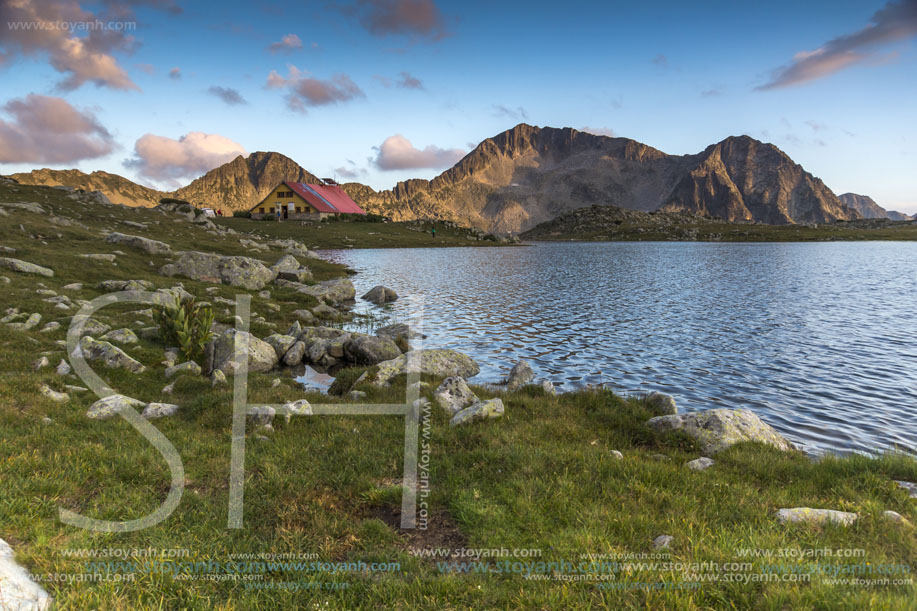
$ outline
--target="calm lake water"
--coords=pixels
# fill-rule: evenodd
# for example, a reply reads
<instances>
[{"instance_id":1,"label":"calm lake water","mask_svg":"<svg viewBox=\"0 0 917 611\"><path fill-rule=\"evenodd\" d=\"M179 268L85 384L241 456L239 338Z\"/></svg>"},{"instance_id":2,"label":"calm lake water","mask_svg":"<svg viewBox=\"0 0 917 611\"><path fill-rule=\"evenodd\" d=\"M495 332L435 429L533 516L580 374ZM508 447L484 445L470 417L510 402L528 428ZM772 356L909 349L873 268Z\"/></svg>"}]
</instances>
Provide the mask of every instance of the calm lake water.
<instances>
[{"instance_id":1,"label":"calm lake water","mask_svg":"<svg viewBox=\"0 0 917 611\"><path fill-rule=\"evenodd\" d=\"M403 295L424 294L425 347L450 347L473 356L482 367L477 382L499 381L519 359L529 360L538 375L563 389L601 383L619 392L663 391L675 396L682 412L719 407L751 409L789 438L811 453L869 451L896 446L915 451L917 440L917 243L879 242L787 243L641 243L546 243L514 248L396 249L325 251L324 256L353 267L358 296L376 284L385 284ZM358 301L357 310L377 312L395 321L405 318L407 303L400 301L383 309Z\"/></svg>"}]
</instances>

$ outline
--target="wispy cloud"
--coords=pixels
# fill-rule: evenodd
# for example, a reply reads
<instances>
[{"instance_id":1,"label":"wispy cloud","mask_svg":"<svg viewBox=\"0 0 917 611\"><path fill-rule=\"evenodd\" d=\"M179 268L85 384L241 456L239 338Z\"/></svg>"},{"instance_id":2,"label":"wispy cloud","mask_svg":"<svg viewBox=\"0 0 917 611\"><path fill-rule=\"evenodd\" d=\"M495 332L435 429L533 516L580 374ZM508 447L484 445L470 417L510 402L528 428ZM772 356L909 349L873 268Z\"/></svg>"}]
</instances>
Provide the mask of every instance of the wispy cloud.
<instances>
[{"instance_id":1,"label":"wispy cloud","mask_svg":"<svg viewBox=\"0 0 917 611\"><path fill-rule=\"evenodd\" d=\"M443 15L434 0L357 0L355 4L339 6L340 11L346 15L355 17L364 28L375 36L404 35L438 41L448 36Z\"/></svg>"},{"instance_id":2,"label":"wispy cloud","mask_svg":"<svg viewBox=\"0 0 917 611\"><path fill-rule=\"evenodd\" d=\"M267 79L266 87L270 89L286 89L288 93L286 98L288 108L297 112L306 112L307 107L312 107L342 103L365 96L364 92L345 74L338 74L327 80L322 80L311 77L308 73L290 65L288 77L283 77L275 71L271 71Z\"/></svg>"},{"instance_id":3,"label":"wispy cloud","mask_svg":"<svg viewBox=\"0 0 917 611\"><path fill-rule=\"evenodd\" d=\"M169 77L174 80L178 80L182 78L182 76L181 69L177 67L173 67L169 72Z\"/></svg>"},{"instance_id":4,"label":"wispy cloud","mask_svg":"<svg viewBox=\"0 0 917 611\"><path fill-rule=\"evenodd\" d=\"M217 97L230 106L247 104L247 102L238 91L232 88L226 88L219 86L210 86L207 91L208 93Z\"/></svg>"},{"instance_id":5,"label":"wispy cloud","mask_svg":"<svg viewBox=\"0 0 917 611\"><path fill-rule=\"evenodd\" d=\"M813 51L802 51L796 54L791 63L775 70L770 81L755 89L761 91L771 90L805 83L822 78L854 65L868 63L881 63L888 60L888 56L879 55L878 49L891 43L917 36L917 0L901 0L888 3L873 15L869 24L856 32L834 38Z\"/></svg>"},{"instance_id":6,"label":"wispy cloud","mask_svg":"<svg viewBox=\"0 0 917 611\"><path fill-rule=\"evenodd\" d=\"M267 48L272 53L289 53L303 48L303 44L298 35L292 33L283 36L280 41L270 44Z\"/></svg>"},{"instance_id":7,"label":"wispy cloud","mask_svg":"<svg viewBox=\"0 0 917 611\"><path fill-rule=\"evenodd\" d=\"M1 108L12 118L8 121L0 118L0 163L71 163L82 160L101 157L112 152L115 146L112 136L96 119L90 112L77 110L62 98L46 96L32 93L23 98L12 99Z\"/></svg>"},{"instance_id":8,"label":"wispy cloud","mask_svg":"<svg viewBox=\"0 0 917 611\"><path fill-rule=\"evenodd\" d=\"M650 60L653 64L662 68L668 67L668 60L666 56L662 54L658 54Z\"/></svg>"},{"instance_id":9,"label":"wispy cloud","mask_svg":"<svg viewBox=\"0 0 917 611\"><path fill-rule=\"evenodd\" d=\"M595 135L611 137L616 137L615 132L611 128L603 127L594 128L593 127L584 126L580 128L580 131L589 133Z\"/></svg>"},{"instance_id":10,"label":"wispy cloud","mask_svg":"<svg viewBox=\"0 0 917 611\"><path fill-rule=\"evenodd\" d=\"M424 90L425 88L421 80L413 76L407 72L403 71L399 73L399 78L395 80L381 75L374 75L374 78L380 82L384 87L389 88L393 86L408 89Z\"/></svg>"},{"instance_id":11,"label":"wispy cloud","mask_svg":"<svg viewBox=\"0 0 917 611\"><path fill-rule=\"evenodd\" d=\"M380 146L376 147L377 155L372 161L375 166L382 170L421 169L440 169L450 167L466 154L462 149L443 149L433 145L420 149L416 148L409 140L400 134L396 134L387 138Z\"/></svg>"},{"instance_id":12,"label":"wispy cloud","mask_svg":"<svg viewBox=\"0 0 917 611\"><path fill-rule=\"evenodd\" d=\"M494 104L492 108L495 116L500 117L507 117L514 120L528 121L528 116L526 110L522 107L511 108L503 105L498 105Z\"/></svg>"}]
</instances>

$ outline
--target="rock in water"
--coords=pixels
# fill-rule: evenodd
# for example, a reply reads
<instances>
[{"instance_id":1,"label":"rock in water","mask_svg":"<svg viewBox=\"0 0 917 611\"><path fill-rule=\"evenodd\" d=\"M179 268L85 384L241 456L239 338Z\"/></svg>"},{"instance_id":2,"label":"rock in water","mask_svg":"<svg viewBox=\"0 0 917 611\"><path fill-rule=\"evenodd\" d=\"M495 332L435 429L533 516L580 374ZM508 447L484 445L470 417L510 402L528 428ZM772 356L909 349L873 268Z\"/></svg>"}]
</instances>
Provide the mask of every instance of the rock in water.
<instances>
[{"instance_id":1,"label":"rock in water","mask_svg":"<svg viewBox=\"0 0 917 611\"><path fill-rule=\"evenodd\" d=\"M748 441L759 442L770 445L782 450L794 450L794 446L752 412L744 409L734 410L722 408L698 412L654 417L646 422L649 427L658 432L683 431L699 442L702 450L705 454L713 454L727 448L736 443Z\"/></svg>"},{"instance_id":2,"label":"rock in water","mask_svg":"<svg viewBox=\"0 0 917 611\"><path fill-rule=\"evenodd\" d=\"M821 525L821 524L830 523L846 526L853 524L858 518L858 514L856 513L825 509L816 509L805 507L787 508L781 509L776 512L776 517L780 523L809 523Z\"/></svg>"},{"instance_id":3,"label":"rock in water","mask_svg":"<svg viewBox=\"0 0 917 611\"><path fill-rule=\"evenodd\" d=\"M511 370L507 379L506 386L507 390L515 390L531 382L535 377L534 372L528 362L524 360L520 360Z\"/></svg>"},{"instance_id":4,"label":"rock in water","mask_svg":"<svg viewBox=\"0 0 917 611\"><path fill-rule=\"evenodd\" d=\"M434 394L435 401L449 414L453 415L462 410L477 402L478 399L468 386L465 380L460 377L454 376L445 379L437 389Z\"/></svg>"},{"instance_id":5,"label":"rock in water","mask_svg":"<svg viewBox=\"0 0 917 611\"><path fill-rule=\"evenodd\" d=\"M142 237L115 232L110 234L106 238L106 242L120 244L143 252L152 255L167 255L171 254L171 247L166 243Z\"/></svg>"},{"instance_id":6,"label":"rock in water","mask_svg":"<svg viewBox=\"0 0 917 611\"><path fill-rule=\"evenodd\" d=\"M345 352L355 364L373 365L399 357L401 351L393 340L387 337L360 335L350 339L344 346Z\"/></svg>"},{"instance_id":7,"label":"rock in water","mask_svg":"<svg viewBox=\"0 0 917 611\"><path fill-rule=\"evenodd\" d=\"M362 299L378 305L382 305L386 303L390 303L396 301L398 297L397 293L393 290L381 285L378 285L369 290L367 293L362 296Z\"/></svg>"},{"instance_id":8,"label":"rock in water","mask_svg":"<svg viewBox=\"0 0 917 611\"><path fill-rule=\"evenodd\" d=\"M407 364L409 359L417 359L421 373L438 377L458 376L464 378L472 377L478 374L480 370L476 362L468 356L450 349L430 349L411 351L391 360L379 363L374 383L378 385L385 385L396 376L407 372Z\"/></svg>"},{"instance_id":9,"label":"rock in water","mask_svg":"<svg viewBox=\"0 0 917 611\"><path fill-rule=\"evenodd\" d=\"M501 399L496 398L478 402L460 411L454 415L450 421L450 426L457 426L476 421L503 417L504 410L504 406Z\"/></svg>"},{"instance_id":10,"label":"rock in water","mask_svg":"<svg viewBox=\"0 0 917 611\"><path fill-rule=\"evenodd\" d=\"M654 391L648 394L645 399L645 403L652 413L661 416L678 414L678 409L675 400L672 396Z\"/></svg>"},{"instance_id":11,"label":"rock in water","mask_svg":"<svg viewBox=\"0 0 917 611\"><path fill-rule=\"evenodd\" d=\"M276 278L276 273L257 260L248 257L238 256L223 256L215 254L191 251L185 252L173 263L167 264L160 268L159 273L166 276L182 276L200 281L226 284L252 290L260 290Z\"/></svg>"},{"instance_id":12,"label":"rock in water","mask_svg":"<svg viewBox=\"0 0 917 611\"><path fill-rule=\"evenodd\" d=\"M55 273L51 269L14 258L0 257L0 268L8 269L16 272L23 273L35 274L47 277L53 277Z\"/></svg>"}]
</instances>

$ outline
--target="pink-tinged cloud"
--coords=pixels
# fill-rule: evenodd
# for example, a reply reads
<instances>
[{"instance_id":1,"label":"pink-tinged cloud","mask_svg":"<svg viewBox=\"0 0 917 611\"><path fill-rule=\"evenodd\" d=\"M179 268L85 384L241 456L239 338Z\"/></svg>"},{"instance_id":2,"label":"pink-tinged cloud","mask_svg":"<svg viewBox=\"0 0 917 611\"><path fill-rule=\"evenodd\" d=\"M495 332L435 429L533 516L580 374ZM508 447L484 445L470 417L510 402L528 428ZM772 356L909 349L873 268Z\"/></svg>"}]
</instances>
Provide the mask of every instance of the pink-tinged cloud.
<instances>
[{"instance_id":1,"label":"pink-tinged cloud","mask_svg":"<svg viewBox=\"0 0 917 611\"><path fill-rule=\"evenodd\" d=\"M279 42L275 42L268 46L268 50L272 53L288 53L302 48L303 44L300 38L295 34L291 34L284 35Z\"/></svg>"},{"instance_id":2,"label":"pink-tinged cloud","mask_svg":"<svg viewBox=\"0 0 917 611\"><path fill-rule=\"evenodd\" d=\"M173 67L169 72L169 77L174 80L179 80L182 76L181 69L177 67Z\"/></svg>"},{"instance_id":3,"label":"pink-tinged cloud","mask_svg":"<svg viewBox=\"0 0 917 611\"><path fill-rule=\"evenodd\" d=\"M150 134L146 134L136 141L134 148L134 157L125 161L123 165L137 170L142 176L158 181L169 182L184 178L195 177L234 159L239 155L246 156L247 152L241 145L221 135L191 132L177 139Z\"/></svg>"},{"instance_id":4,"label":"pink-tinged cloud","mask_svg":"<svg viewBox=\"0 0 917 611\"><path fill-rule=\"evenodd\" d=\"M428 38L437 41L448 36L446 31L444 18L434 0L357 0L356 4L341 7L343 13L357 18L362 26L373 35L382 37L390 35L405 35Z\"/></svg>"},{"instance_id":5,"label":"pink-tinged cloud","mask_svg":"<svg viewBox=\"0 0 917 611\"><path fill-rule=\"evenodd\" d=\"M872 16L870 24L851 34L841 36L833 39L813 51L802 51L796 54L790 64L775 70L771 80L755 89L763 91L802 84L827 76L854 65L865 63L881 63L888 59L878 53L877 48L909 38L917 37L917 0L900 0L896 2L889 2Z\"/></svg>"},{"instance_id":6,"label":"pink-tinged cloud","mask_svg":"<svg viewBox=\"0 0 917 611\"><path fill-rule=\"evenodd\" d=\"M461 149L444 149L431 145L421 149L415 148L409 140L400 134L396 134L387 138L377 149L377 155L373 162L375 166L382 170L423 169L441 169L450 167L460 160L466 153Z\"/></svg>"},{"instance_id":7,"label":"pink-tinged cloud","mask_svg":"<svg viewBox=\"0 0 917 611\"><path fill-rule=\"evenodd\" d=\"M0 43L0 61L10 61L18 56L47 56L51 66L66 77L56 85L59 90L71 91L87 83L119 90L139 90L112 54L119 51L129 53L133 51L137 44L134 37L122 30L100 29L71 30L70 24L85 24L105 20L116 14L123 18L131 18L130 4L124 3L109 3L106 13L94 13L83 9L77 0L2 0L0 4L0 22L4 27Z\"/></svg>"},{"instance_id":8,"label":"pink-tinged cloud","mask_svg":"<svg viewBox=\"0 0 917 611\"><path fill-rule=\"evenodd\" d=\"M86 159L98 158L109 154L115 147L112 136L96 119L90 112L77 110L61 98L45 96L33 93L23 98L14 99L3 105L3 111L13 119L8 121L0 118L0 163L71 163Z\"/></svg>"},{"instance_id":9,"label":"pink-tinged cloud","mask_svg":"<svg viewBox=\"0 0 917 611\"><path fill-rule=\"evenodd\" d=\"M615 133L612 129L605 127L594 128L592 127L585 126L580 128L580 131L596 135L610 137L616 137Z\"/></svg>"},{"instance_id":10,"label":"pink-tinged cloud","mask_svg":"<svg viewBox=\"0 0 917 611\"><path fill-rule=\"evenodd\" d=\"M341 103L365 96L364 92L345 74L334 75L331 79L323 80L314 78L290 64L288 77L284 78L274 70L267 77L266 88L271 89L284 89L288 92L286 98L288 108L297 112L305 112L308 107L322 106Z\"/></svg>"}]
</instances>

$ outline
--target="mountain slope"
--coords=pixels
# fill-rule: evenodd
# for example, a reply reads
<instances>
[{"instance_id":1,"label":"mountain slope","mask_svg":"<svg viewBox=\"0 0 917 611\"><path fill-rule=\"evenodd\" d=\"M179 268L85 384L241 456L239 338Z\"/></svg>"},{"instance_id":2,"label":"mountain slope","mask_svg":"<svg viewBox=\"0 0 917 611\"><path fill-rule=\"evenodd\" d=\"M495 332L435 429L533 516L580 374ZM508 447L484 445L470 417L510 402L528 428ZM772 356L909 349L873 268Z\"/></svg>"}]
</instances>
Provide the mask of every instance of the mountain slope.
<instances>
[{"instance_id":1,"label":"mountain slope","mask_svg":"<svg viewBox=\"0 0 917 611\"><path fill-rule=\"evenodd\" d=\"M878 218L887 218L887 211L876 203L871 197L852 193L845 193L838 196L841 201L861 214L865 219Z\"/></svg>"},{"instance_id":2,"label":"mountain slope","mask_svg":"<svg viewBox=\"0 0 917 611\"><path fill-rule=\"evenodd\" d=\"M568 211L590 205L615 205L643 211L661 210L717 216L731 221L748 220L777 224L859 218L859 214L842 203L821 181L807 172L776 147L745 136L728 138L694 155L672 156L630 139L599 136L569 128L541 128L522 124L483 142L452 168L429 181L417 179L398 183L393 190L374 192L348 185L350 195L365 208L401 219L432 217L467 223L495 232L525 230Z\"/></svg>"},{"instance_id":3,"label":"mountain slope","mask_svg":"<svg viewBox=\"0 0 917 611\"><path fill-rule=\"evenodd\" d=\"M54 170L45 168L25 173L12 174L11 177L23 184L49 186L63 185L86 191L102 191L112 203L133 206L151 207L156 205L165 193L137 184L130 180L121 176L102 171L94 171L90 175L75 169L65 170Z\"/></svg>"},{"instance_id":4,"label":"mountain slope","mask_svg":"<svg viewBox=\"0 0 917 611\"><path fill-rule=\"evenodd\" d=\"M260 201L283 180L297 182L316 183L319 179L299 166L296 162L282 154L274 152L255 152L246 157L238 156L234 160L214 169L174 192L173 197L226 210L247 210Z\"/></svg>"}]
</instances>

